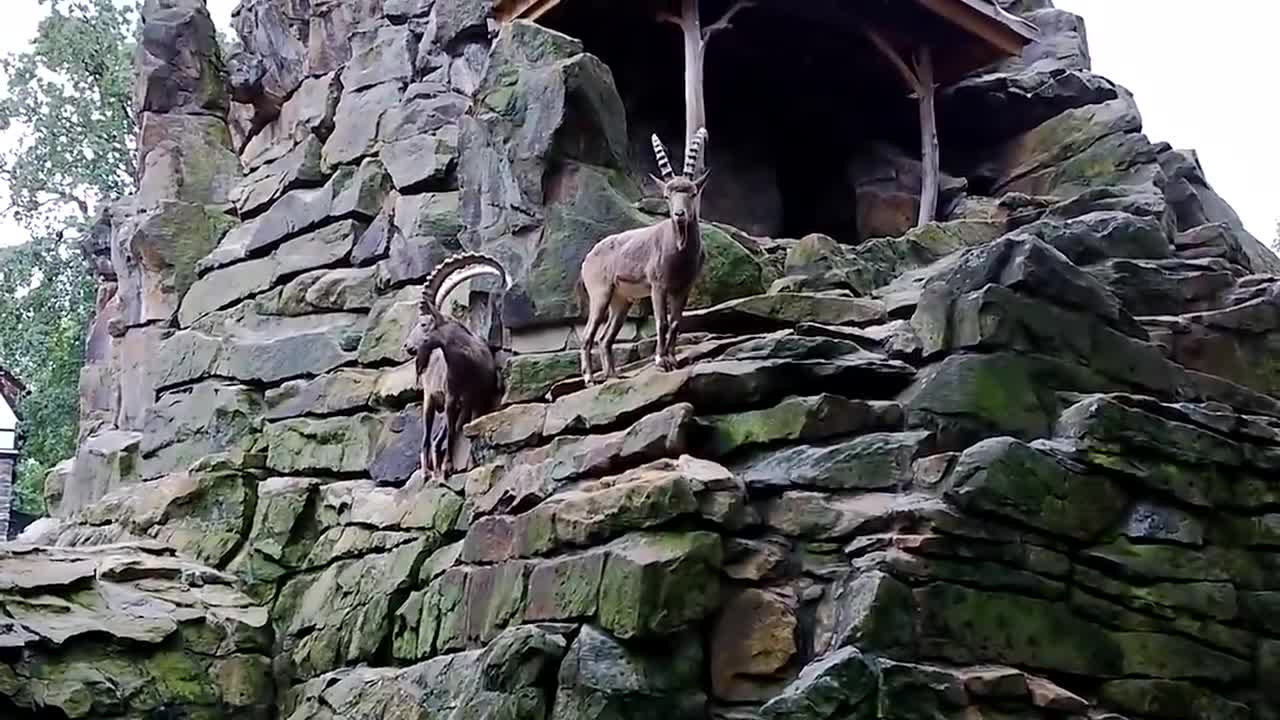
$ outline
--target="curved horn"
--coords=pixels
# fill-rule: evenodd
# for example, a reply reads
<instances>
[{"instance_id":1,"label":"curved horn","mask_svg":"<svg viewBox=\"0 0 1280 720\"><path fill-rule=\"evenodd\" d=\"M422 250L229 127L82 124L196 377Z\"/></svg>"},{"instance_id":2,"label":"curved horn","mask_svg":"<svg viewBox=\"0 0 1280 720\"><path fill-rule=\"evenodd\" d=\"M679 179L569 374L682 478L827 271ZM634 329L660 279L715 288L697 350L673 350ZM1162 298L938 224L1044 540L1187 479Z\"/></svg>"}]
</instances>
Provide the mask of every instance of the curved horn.
<instances>
[{"instance_id":1,"label":"curved horn","mask_svg":"<svg viewBox=\"0 0 1280 720\"><path fill-rule=\"evenodd\" d=\"M675 174L669 159L665 148L656 133L651 136L651 140L661 175L664 180L672 178Z\"/></svg>"},{"instance_id":2,"label":"curved horn","mask_svg":"<svg viewBox=\"0 0 1280 720\"><path fill-rule=\"evenodd\" d=\"M482 253L466 252L451 256L439 264L428 277L424 286L422 304L423 309L436 315L440 314L439 308L443 305L449 294L464 282L477 277L488 275L500 277L504 288L510 288L510 279L505 269L497 259Z\"/></svg>"},{"instance_id":3,"label":"curved horn","mask_svg":"<svg viewBox=\"0 0 1280 720\"><path fill-rule=\"evenodd\" d=\"M684 172L685 176L691 178L695 176L705 151L705 147L708 137L708 132L704 126L698 130L688 144L685 155Z\"/></svg>"}]
</instances>

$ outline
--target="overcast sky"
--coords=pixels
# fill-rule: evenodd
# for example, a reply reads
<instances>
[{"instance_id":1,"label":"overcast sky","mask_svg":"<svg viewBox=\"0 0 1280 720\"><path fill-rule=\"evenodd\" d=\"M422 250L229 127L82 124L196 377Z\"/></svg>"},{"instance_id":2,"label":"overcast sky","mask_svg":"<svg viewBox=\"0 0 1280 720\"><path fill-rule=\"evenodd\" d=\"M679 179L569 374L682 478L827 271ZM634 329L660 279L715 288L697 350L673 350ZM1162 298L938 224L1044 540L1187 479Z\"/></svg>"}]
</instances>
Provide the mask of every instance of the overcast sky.
<instances>
[{"instance_id":1,"label":"overcast sky","mask_svg":"<svg viewBox=\"0 0 1280 720\"><path fill-rule=\"evenodd\" d=\"M1252 233L1266 241L1274 239L1280 210L1280 85L1274 76L1280 60L1275 33L1280 24L1280 3L1275 0L1219 0L1210 4L1185 0L1057 0L1056 5L1086 17L1095 70L1132 90L1137 97L1150 139L1198 150L1210 183L1235 207ZM0 0L5 5L8 30L0 35L0 54L22 49L33 34L41 9L37 0ZM229 31L230 13L239 0L207 0L217 22ZM23 241L18 229L0 222L0 245Z\"/></svg>"}]
</instances>

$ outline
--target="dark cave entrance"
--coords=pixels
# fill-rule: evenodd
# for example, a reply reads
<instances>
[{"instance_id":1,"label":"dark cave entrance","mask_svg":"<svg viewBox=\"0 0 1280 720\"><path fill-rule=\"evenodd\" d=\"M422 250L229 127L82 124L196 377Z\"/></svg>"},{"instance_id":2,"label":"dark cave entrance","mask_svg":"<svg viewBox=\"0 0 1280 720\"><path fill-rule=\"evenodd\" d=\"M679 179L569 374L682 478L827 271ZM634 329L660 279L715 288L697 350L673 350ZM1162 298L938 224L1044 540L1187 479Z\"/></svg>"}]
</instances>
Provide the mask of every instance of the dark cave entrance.
<instances>
[{"instance_id":1,"label":"dark cave entrance","mask_svg":"<svg viewBox=\"0 0 1280 720\"><path fill-rule=\"evenodd\" d=\"M900 78L844 12L823 11L819 2L799 13L793 2L763 2L736 15L732 28L716 35L707 52L705 70L711 178L702 206L705 219L728 223L760 237L796 237L817 231L852 244L868 236L860 228L855 183L884 170L867 167L866 156L873 147L916 159L920 151L917 108ZM627 111L630 169L637 178L655 170L648 137L656 131L677 159L683 153L683 61L680 34L676 26L656 20L651 5L613 0L573 0L548 13L538 22L579 39L610 67ZM704 24L715 22L730 4L729 0L706 0L702 6Z\"/></svg>"}]
</instances>

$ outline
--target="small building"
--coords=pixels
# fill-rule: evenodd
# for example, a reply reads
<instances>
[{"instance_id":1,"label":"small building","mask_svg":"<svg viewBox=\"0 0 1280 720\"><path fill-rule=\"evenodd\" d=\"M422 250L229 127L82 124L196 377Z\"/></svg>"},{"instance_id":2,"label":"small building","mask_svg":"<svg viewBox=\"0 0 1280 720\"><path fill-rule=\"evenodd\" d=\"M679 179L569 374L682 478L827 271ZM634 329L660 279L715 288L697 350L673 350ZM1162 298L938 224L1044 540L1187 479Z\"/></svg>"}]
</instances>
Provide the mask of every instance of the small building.
<instances>
[{"instance_id":1,"label":"small building","mask_svg":"<svg viewBox=\"0 0 1280 720\"><path fill-rule=\"evenodd\" d=\"M30 521L26 516L15 511L15 474L18 458L18 429L19 425L18 404L26 388L14 375L4 368L0 368L0 540L12 539L20 528ZM15 523L15 514L20 516Z\"/></svg>"}]
</instances>

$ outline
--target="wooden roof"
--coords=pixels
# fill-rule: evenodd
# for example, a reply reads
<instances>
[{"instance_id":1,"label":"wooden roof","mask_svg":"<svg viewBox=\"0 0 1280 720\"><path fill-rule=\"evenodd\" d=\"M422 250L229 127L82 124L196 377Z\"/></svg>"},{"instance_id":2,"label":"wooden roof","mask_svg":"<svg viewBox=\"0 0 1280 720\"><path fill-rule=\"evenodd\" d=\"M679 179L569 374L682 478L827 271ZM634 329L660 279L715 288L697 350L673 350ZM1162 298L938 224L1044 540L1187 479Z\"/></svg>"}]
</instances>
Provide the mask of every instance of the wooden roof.
<instances>
[{"instance_id":1,"label":"wooden roof","mask_svg":"<svg viewBox=\"0 0 1280 720\"><path fill-rule=\"evenodd\" d=\"M26 386L14 375L7 368L0 367L0 397L3 397L15 414L23 395L27 392Z\"/></svg>"},{"instance_id":2,"label":"wooden roof","mask_svg":"<svg viewBox=\"0 0 1280 720\"><path fill-rule=\"evenodd\" d=\"M1019 55L1026 45L1038 39L1039 31L1033 24L1004 11L991 0L896 0L901 6L924 10L951 27L963 48L959 48L950 63L953 76L970 72L1003 57ZM495 11L500 21L505 22L517 19L537 20L553 10L570 6L576 0L496 0ZM884 12L874 0L841 0L840 5L848 8L851 14L873 18ZM909 43L912 33L912 28L899 28L896 36ZM795 8L809 0L788 0L779 4ZM947 43L955 48L957 40Z\"/></svg>"}]
</instances>

